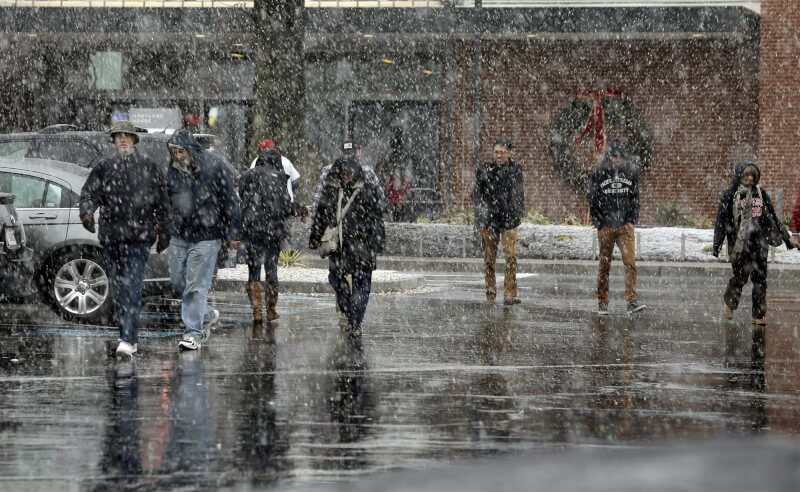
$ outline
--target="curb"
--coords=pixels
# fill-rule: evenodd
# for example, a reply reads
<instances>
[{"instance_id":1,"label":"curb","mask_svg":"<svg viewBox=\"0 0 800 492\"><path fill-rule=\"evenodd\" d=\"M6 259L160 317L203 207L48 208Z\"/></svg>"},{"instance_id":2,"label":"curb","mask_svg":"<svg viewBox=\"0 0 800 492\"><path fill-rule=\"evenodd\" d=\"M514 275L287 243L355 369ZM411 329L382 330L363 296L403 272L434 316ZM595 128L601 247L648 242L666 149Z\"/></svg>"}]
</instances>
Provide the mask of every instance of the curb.
<instances>
[{"instance_id":1,"label":"curb","mask_svg":"<svg viewBox=\"0 0 800 492\"><path fill-rule=\"evenodd\" d=\"M378 269L405 272L442 272L465 273L482 273L483 263L482 258L429 258L407 257L379 257L377 261ZM730 275L731 269L729 262L681 262L637 261L637 275L659 277L713 277ZM596 275L598 266L597 260L570 260L520 259L518 263L518 272L554 275ZM800 264L788 264L768 263L768 279L775 280L800 281ZM621 259L615 258L612 263L611 275L624 275L624 268ZM327 260L313 258L305 261L311 268L327 268ZM505 261L501 258L496 263L496 271L502 272Z\"/></svg>"}]
</instances>

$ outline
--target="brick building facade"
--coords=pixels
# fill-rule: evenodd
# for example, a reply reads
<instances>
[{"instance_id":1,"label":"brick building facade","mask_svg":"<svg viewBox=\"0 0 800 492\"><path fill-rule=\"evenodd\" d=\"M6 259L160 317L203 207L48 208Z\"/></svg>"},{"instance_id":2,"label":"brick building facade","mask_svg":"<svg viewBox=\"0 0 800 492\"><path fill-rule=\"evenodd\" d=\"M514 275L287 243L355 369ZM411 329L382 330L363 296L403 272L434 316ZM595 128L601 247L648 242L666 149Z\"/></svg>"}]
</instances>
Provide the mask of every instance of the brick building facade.
<instances>
[{"instance_id":1,"label":"brick building facade","mask_svg":"<svg viewBox=\"0 0 800 492\"><path fill-rule=\"evenodd\" d=\"M507 135L515 145L515 158L523 163L527 208L536 208L555 223L572 214L584 222L588 212L585 198L569 188L557 174L547 153L550 134L556 115L574 99L579 90L597 90L610 87L620 90L650 127L654 139L651 166L641 179L641 222L652 224L658 202L676 202L684 213L696 219L715 217L718 196L729 185L733 164L740 159L757 159L759 139L758 80L758 47L757 32L739 39L616 40L606 41L561 40L483 41L482 136L482 160L491 159L491 142L497 135ZM453 118L453 207L469 207L473 170L473 65L473 44L466 41L455 50L456 65ZM591 136L576 150L575 165L593 168ZM607 128L609 137L622 136L621 128Z\"/></svg>"},{"instance_id":2,"label":"brick building facade","mask_svg":"<svg viewBox=\"0 0 800 492\"><path fill-rule=\"evenodd\" d=\"M794 0L761 0L761 30L759 116L759 159L764 175L763 185L769 190L780 188L784 190L784 214L790 213L800 182L800 167L798 163L798 154L800 147L800 3Z\"/></svg>"}]
</instances>

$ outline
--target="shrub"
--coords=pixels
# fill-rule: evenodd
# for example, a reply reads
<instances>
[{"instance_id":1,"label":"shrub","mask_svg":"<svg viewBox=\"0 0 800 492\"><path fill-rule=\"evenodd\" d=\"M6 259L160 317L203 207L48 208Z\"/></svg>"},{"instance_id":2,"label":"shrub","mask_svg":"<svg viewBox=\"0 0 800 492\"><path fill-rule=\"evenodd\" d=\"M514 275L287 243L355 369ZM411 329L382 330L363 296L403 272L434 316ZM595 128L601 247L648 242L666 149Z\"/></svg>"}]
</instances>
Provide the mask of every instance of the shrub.
<instances>
[{"instance_id":1,"label":"shrub","mask_svg":"<svg viewBox=\"0 0 800 492\"><path fill-rule=\"evenodd\" d=\"M704 218L700 218L696 220L694 226L698 229L712 229L714 226L714 221L710 218L706 217Z\"/></svg>"},{"instance_id":2,"label":"shrub","mask_svg":"<svg viewBox=\"0 0 800 492\"><path fill-rule=\"evenodd\" d=\"M682 213L678 204L670 202L659 202L657 205L655 221L658 225L673 227L677 226L682 227L694 227L696 221Z\"/></svg>"},{"instance_id":3,"label":"shrub","mask_svg":"<svg viewBox=\"0 0 800 492\"><path fill-rule=\"evenodd\" d=\"M290 248L289 249L280 251L279 255L278 266L287 268L295 266L299 267L308 268L308 266L300 262L309 256L301 250L297 250Z\"/></svg>"},{"instance_id":4,"label":"shrub","mask_svg":"<svg viewBox=\"0 0 800 492\"><path fill-rule=\"evenodd\" d=\"M542 214L537 209L533 208L528 213L527 217L523 218L523 221L539 225L549 225L550 223L548 219Z\"/></svg>"},{"instance_id":5,"label":"shrub","mask_svg":"<svg viewBox=\"0 0 800 492\"><path fill-rule=\"evenodd\" d=\"M581 223L575 215L571 215L567 217L566 217L562 223L562 225L571 225L575 226L576 225L582 225Z\"/></svg>"}]
</instances>

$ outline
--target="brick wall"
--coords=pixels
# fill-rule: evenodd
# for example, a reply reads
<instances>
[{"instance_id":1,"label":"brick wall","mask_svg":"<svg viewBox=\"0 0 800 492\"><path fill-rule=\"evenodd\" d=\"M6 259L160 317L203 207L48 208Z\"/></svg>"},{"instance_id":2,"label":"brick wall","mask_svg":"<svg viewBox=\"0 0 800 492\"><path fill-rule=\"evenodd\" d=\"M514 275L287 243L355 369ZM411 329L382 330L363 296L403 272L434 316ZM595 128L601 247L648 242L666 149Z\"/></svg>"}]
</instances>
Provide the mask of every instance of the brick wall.
<instances>
[{"instance_id":1,"label":"brick wall","mask_svg":"<svg viewBox=\"0 0 800 492\"><path fill-rule=\"evenodd\" d=\"M523 163L527 208L537 208L556 223L573 214L582 220L587 217L586 199L570 190L553 169L547 150L552 124L559 111L570 104L579 89L595 90L611 87L622 91L653 131L653 153L650 170L641 179L642 223L653 223L657 202L677 202L685 214L698 218L715 216L718 197L729 184L733 165L738 160L756 158L758 146L758 41L709 39L582 41L550 40L512 41L484 41L483 84L482 159L491 159L491 143L498 134L510 137L515 147L515 158ZM472 140L473 133L472 42L462 42L454 47L453 156L453 207L469 207L473 173ZM593 136L588 136L577 152L575 163L588 169L595 165L591 149ZM610 137L622 136L620 129L609 128Z\"/></svg>"},{"instance_id":2,"label":"brick wall","mask_svg":"<svg viewBox=\"0 0 800 492\"><path fill-rule=\"evenodd\" d=\"M763 173L763 185L769 190L780 188L784 189L784 213L790 213L800 182L800 100L800 3L795 0L762 0L761 5L760 92L759 98L760 162Z\"/></svg>"}]
</instances>

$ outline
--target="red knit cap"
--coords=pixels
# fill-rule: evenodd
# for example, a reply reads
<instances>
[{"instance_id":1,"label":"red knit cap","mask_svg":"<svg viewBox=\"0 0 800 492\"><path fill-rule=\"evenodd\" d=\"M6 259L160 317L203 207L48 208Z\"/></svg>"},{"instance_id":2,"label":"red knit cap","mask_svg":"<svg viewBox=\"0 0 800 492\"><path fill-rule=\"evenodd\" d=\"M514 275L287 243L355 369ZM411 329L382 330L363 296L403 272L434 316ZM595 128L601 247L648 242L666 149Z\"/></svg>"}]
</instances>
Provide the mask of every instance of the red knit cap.
<instances>
[{"instance_id":1,"label":"red knit cap","mask_svg":"<svg viewBox=\"0 0 800 492\"><path fill-rule=\"evenodd\" d=\"M267 148L275 148L275 143L270 139L265 139L260 143L259 147L259 151L262 151Z\"/></svg>"}]
</instances>

